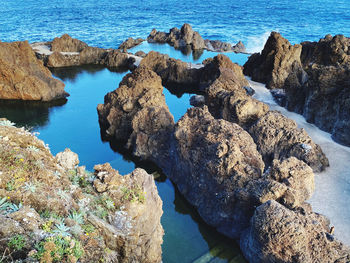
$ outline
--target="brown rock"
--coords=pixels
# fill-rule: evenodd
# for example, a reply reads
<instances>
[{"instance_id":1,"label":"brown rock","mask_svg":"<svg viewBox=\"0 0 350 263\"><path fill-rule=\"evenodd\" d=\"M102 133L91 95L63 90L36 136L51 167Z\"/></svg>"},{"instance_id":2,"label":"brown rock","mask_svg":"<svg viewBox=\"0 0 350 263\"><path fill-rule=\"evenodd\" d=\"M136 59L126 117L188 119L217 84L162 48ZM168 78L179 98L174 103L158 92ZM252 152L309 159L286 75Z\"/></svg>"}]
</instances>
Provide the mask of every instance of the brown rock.
<instances>
[{"instance_id":1,"label":"brown rock","mask_svg":"<svg viewBox=\"0 0 350 263\"><path fill-rule=\"evenodd\" d=\"M7 99L35 100L48 101L63 98L65 98L70 95L64 91L64 84L60 81L52 77L52 75L48 69L43 66L42 62L37 59L33 51L27 41L24 42L0 43L0 99Z\"/></svg>"},{"instance_id":2,"label":"brown rock","mask_svg":"<svg viewBox=\"0 0 350 263\"><path fill-rule=\"evenodd\" d=\"M134 47L140 44L144 41L145 41L144 39L140 38L135 39L131 37L130 37L122 43L118 48L120 50L126 50Z\"/></svg>"},{"instance_id":3,"label":"brown rock","mask_svg":"<svg viewBox=\"0 0 350 263\"><path fill-rule=\"evenodd\" d=\"M77 39L75 39L68 35L69 34L65 34L60 37L55 38L52 42L51 45L51 49L52 51L63 52L80 52L89 45Z\"/></svg>"},{"instance_id":4,"label":"brown rock","mask_svg":"<svg viewBox=\"0 0 350 263\"><path fill-rule=\"evenodd\" d=\"M291 72L301 67L300 57L302 49L302 45L295 45L293 46L277 32L272 32L264 47L264 48L261 54L257 53L250 56L244 67L244 74L252 77L252 80L265 83L269 89L276 89L282 88L286 79Z\"/></svg>"},{"instance_id":5,"label":"brown rock","mask_svg":"<svg viewBox=\"0 0 350 263\"><path fill-rule=\"evenodd\" d=\"M350 249L334 238L329 232L328 221L324 217L306 210L298 211L291 210L272 200L265 203L257 208L251 221L251 225L249 229L243 233L240 243L241 249L247 260L252 263L277 262L296 262L300 263L323 262L337 262L345 263L350 261Z\"/></svg>"},{"instance_id":6,"label":"brown rock","mask_svg":"<svg viewBox=\"0 0 350 263\"><path fill-rule=\"evenodd\" d=\"M258 147L260 153L261 153L266 164L270 164L273 159L282 159L294 156L308 164L315 171L321 171L325 169L325 167L329 166L328 160L318 145L313 142L304 129L299 129L294 121L287 118L277 111L270 111L249 128L249 131Z\"/></svg>"}]
</instances>

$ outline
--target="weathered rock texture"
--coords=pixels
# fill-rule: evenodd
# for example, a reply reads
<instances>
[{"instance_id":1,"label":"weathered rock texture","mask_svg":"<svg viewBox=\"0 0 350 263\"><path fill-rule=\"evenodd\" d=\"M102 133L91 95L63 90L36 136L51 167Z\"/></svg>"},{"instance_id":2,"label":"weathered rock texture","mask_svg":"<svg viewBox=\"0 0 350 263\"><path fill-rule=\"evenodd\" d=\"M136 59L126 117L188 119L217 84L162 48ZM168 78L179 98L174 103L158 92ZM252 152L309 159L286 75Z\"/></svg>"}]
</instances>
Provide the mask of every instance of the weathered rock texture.
<instances>
[{"instance_id":1,"label":"weathered rock texture","mask_svg":"<svg viewBox=\"0 0 350 263\"><path fill-rule=\"evenodd\" d=\"M108 164L96 165L94 174L85 171L85 167L77 167L79 161L77 155L68 149L54 157L44 143L26 130L9 126L5 120L0 120L0 247L0 252L4 261L9 262L20 260L28 262L95 262L103 261L108 262L161 262L161 249L163 229L160 223L162 212L162 202L158 194L153 177L140 168L127 175L122 176ZM18 248L10 245L10 240L19 239L23 240L23 247ZM60 254L56 253L59 244L65 244L64 249L60 250Z\"/></svg>"},{"instance_id":2,"label":"weathered rock texture","mask_svg":"<svg viewBox=\"0 0 350 263\"><path fill-rule=\"evenodd\" d=\"M297 128L296 124L279 113L269 110L268 106L250 97L244 87L248 84L242 73L242 68L234 64L226 57L221 55L204 62L204 67L196 69L186 68L183 62L170 59L166 56L151 51L141 63L140 67L125 77L116 91L107 94L104 105L98 105L99 120L102 131L112 139L122 140L126 148L141 159L154 162L177 186L179 190L196 209L205 221L227 236L241 241L242 250L247 249L246 256L251 261L254 256L264 261L264 255L284 259L284 254L292 254L294 250L287 244L279 251L274 251L268 239L264 240L267 234L260 236L265 230L264 225L279 219L278 215L263 210L264 221L258 226L253 225L254 214L258 213L255 207L264 206L272 200L291 214L297 214L306 206L305 201L310 198L314 190L314 174L310 166L315 170L322 170L328 163L322 151L303 130ZM162 95L162 81L166 84L175 82L181 85L191 83L197 91L205 91L204 101L206 105L188 109L187 113L175 124ZM323 249L350 256L341 243L324 243L312 235L308 237L316 251ZM311 212L304 215L306 222L313 222L308 228L313 234L319 231ZM286 225L281 230L280 237L290 236ZM298 241L297 236L292 236L288 241L292 244ZM324 219L322 223L326 232L329 223ZM248 241L255 245L247 250ZM252 229L258 233L257 237L251 235ZM330 233L328 238L335 239ZM313 258L318 258L322 254L318 254Z\"/></svg>"},{"instance_id":3,"label":"weathered rock texture","mask_svg":"<svg viewBox=\"0 0 350 263\"><path fill-rule=\"evenodd\" d=\"M135 39L130 37L131 38L129 38L122 43L118 48L119 50L126 51L126 50L134 47L140 44L144 41L145 41L145 39L139 38Z\"/></svg>"},{"instance_id":4,"label":"weathered rock texture","mask_svg":"<svg viewBox=\"0 0 350 263\"><path fill-rule=\"evenodd\" d=\"M106 95L104 103L98 105L99 120L101 127L104 127L107 136L116 140L129 141L128 145L129 149L133 151L135 155L143 159L155 159L159 158L162 160L167 158L167 154L163 155L157 152L167 153L165 151L169 148L167 138L174 124L173 116L171 115L165 102L165 98L162 93L163 89L161 79L156 73L145 67L141 66L131 73L125 76L120 84L118 89Z\"/></svg>"},{"instance_id":5,"label":"weathered rock texture","mask_svg":"<svg viewBox=\"0 0 350 263\"><path fill-rule=\"evenodd\" d=\"M121 68L134 68L135 59L127 54L115 49L104 49L96 47L90 47L85 43L77 39L72 38L66 34L58 38L55 38L52 42L40 43L31 44L38 57L44 61L45 66L52 68L63 67L77 66L93 64L94 65L102 65L112 69Z\"/></svg>"},{"instance_id":6,"label":"weathered rock texture","mask_svg":"<svg viewBox=\"0 0 350 263\"><path fill-rule=\"evenodd\" d=\"M248 260L253 263L282 262L295 262L299 263L306 262L325 262L329 263L334 262L345 263L350 261L350 249L335 239L329 232L329 220L319 214L313 213L307 206L298 210L290 210L277 202L271 200L258 207L255 212L251 220L251 226L242 236L240 243L243 253Z\"/></svg>"},{"instance_id":7,"label":"weathered rock texture","mask_svg":"<svg viewBox=\"0 0 350 263\"><path fill-rule=\"evenodd\" d=\"M7 99L33 100L42 101L50 101L56 99L65 98L70 95L64 91L64 84L60 81L52 77L52 75L48 69L44 67L41 61L37 59L33 51L27 41L22 42L14 42L10 43L0 42L0 99Z\"/></svg>"},{"instance_id":8,"label":"weathered rock texture","mask_svg":"<svg viewBox=\"0 0 350 263\"><path fill-rule=\"evenodd\" d=\"M274 92L275 98L282 106L286 106L288 110L294 111L304 115L307 121L314 123L323 130L330 132L335 140L346 145L350 145L350 135L349 131L350 123L350 39L341 35L337 35L333 37L329 35L317 42L304 42L299 45L292 45L278 33L272 33L265 46L261 54L256 54L252 55L244 66L244 73L250 76L254 80L266 83L268 88L275 89L283 89L284 92Z\"/></svg>"},{"instance_id":9,"label":"weathered rock texture","mask_svg":"<svg viewBox=\"0 0 350 263\"><path fill-rule=\"evenodd\" d=\"M185 23L181 28L182 29L174 28L170 29L169 33L161 32L153 29L147 39L148 42L153 43L167 43L177 49L185 49L190 46L193 51L197 50L206 49L210 51L221 52L228 52L245 53L246 49L241 41L233 46L229 43L218 41L220 40L204 40L198 32L193 30L189 24Z\"/></svg>"}]
</instances>

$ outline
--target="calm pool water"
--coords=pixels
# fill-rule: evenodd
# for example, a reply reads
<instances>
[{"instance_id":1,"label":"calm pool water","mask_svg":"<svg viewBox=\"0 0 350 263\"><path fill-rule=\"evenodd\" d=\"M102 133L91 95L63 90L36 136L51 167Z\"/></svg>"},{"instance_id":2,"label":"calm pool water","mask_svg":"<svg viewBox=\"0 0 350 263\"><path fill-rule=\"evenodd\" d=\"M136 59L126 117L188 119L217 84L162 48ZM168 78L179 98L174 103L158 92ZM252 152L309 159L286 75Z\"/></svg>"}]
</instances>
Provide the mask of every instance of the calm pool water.
<instances>
[{"instance_id":1,"label":"calm pool water","mask_svg":"<svg viewBox=\"0 0 350 263\"><path fill-rule=\"evenodd\" d=\"M54 76L62 80L66 85L66 91L71 94L67 101L55 102L55 105L13 101L0 101L0 115L7 118L21 126L25 126L39 133L38 137L48 143L53 154L63 151L67 147L79 154L80 165L86 165L87 169L92 170L95 164L108 162L122 174L130 173L135 167L147 168L149 172L157 173L147 165L133 162L132 157L124 152L120 144L111 146L101 138L96 107L98 103L103 103L104 95L109 92L115 90L127 72L112 72L105 68L92 66L57 69L53 71ZM212 228L206 225L200 218L196 212L178 192L175 186L162 174L156 183L158 188L159 194L163 201L163 209L162 224L165 231L163 247L163 262L238 262L245 262L236 243L219 234ZM163 89L167 104L176 121L183 115L190 106L189 101L191 94L172 95L168 90ZM168 54L172 57L183 59L195 63L191 55L184 59L185 55L169 46L151 45L147 44L140 47L146 51L151 48ZM231 57L244 63L242 56L231 53ZM203 59L217 54L210 52L206 52Z\"/></svg>"}]
</instances>

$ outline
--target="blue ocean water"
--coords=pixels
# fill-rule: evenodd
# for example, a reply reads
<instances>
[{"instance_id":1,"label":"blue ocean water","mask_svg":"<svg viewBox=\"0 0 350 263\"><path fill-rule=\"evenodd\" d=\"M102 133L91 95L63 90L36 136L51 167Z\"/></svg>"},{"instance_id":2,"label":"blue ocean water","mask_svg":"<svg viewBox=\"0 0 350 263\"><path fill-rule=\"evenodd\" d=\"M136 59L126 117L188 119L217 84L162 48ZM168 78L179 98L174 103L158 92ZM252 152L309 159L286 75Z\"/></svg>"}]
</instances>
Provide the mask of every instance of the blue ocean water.
<instances>
[{"instance_id":1,"label":"blue ocean water","mask_svg":"<svg viewBox=\"0 0 350 263\"><path fill-rule=\"evenodd\" d=\"M92 45L106 48L116 47L127 37L146 37L153 28L166 31L175 26L179 27L186 22L191 24L204 38L217 39L234 43L241 39L250 51L260 51L271 30L279 31L294 44L306 40L315 41L327 34L342 34L350 36L350 0L301 0L297 1L277 0L246 0L238 1L226 0L212 1L196 0L192 1L176 0L161 1L139 0L130 1L96 0L75 1L71 0L26 0L20 1L0 0L0 41L30 40L30 42L51 40L55 37L67 33ZM65 104L52 107L36 104L0 101L0 117L6 117L22 125L29 126L40 133L39 137L49 144L54 154L68 147L79 154L81 163L90 169L97 163L109 162L122 173L128 173L137 165L126 155L122 154L101 139L96 109L97 104L103 102L103 97L106 93L115 89L126 72L117 73L101 68L87 68L79 70L67 69L53 73L66 83L66 89L71 95ZM227 262L242 262L237 246L216 233L213 229L205 225L177 191L169 180L157 182L158 191L163 201L164 214L161 220L165 230L163 249L163 262ZM217 54L205 51L199 59L176 51L166 45L152 45L145 43L133 50L156 50L188 62L196 63ZM181 117L189 106L189 94L183 94L180 98L165 90L166 101L176 120ZM242 65L246 59L246 55L226 54L234 61Z\"/></svg>"},{"instance_id":2,"label":"blue ocean water","mask_svg":"<svg viewBox=\"0 0 350 263\"><path fill-rule=\"evenodd\" d=\"M117 46L128 37L146 37L153 28L163 31L167 31L174 26L179 27L186 22L192 24L194 29L199 31L204 38L224 40L230 42L235 42L242 40L249 50L255 50L263 45L265 39L270 31L275 30L280 32L293 43L307 40L315 41L327 34L339 34L350 35L350 0L243 0L239 1L225 0L212 1L204 0L97 0L25 0L21 1L1 0L0 9L0 41L7 41L22 40L37 41L50 40L57 36L67 33L86 42L91 45L108 48Z\"/></svg>"}]
</instances>

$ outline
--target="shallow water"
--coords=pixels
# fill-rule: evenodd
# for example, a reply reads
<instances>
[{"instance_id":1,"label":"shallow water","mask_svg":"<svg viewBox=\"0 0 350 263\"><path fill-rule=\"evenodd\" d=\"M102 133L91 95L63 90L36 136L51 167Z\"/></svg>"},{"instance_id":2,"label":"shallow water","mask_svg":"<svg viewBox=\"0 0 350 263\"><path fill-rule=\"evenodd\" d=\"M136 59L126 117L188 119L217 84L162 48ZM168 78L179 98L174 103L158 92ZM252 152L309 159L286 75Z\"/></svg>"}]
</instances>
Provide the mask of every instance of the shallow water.
<instances>
[{"instance_id":1,"label":"shallow water","mask_svg":"<svg viewBox=\"0 0 350 263\"><path fill-rule=\"evenodd\" d=\"M313 124L306 122L305 118L301 115L287 110L277 105L268 89L261 83L250 81L250 83L256 92L255 98L268 104L271 109L280 111L286 116L296 121L299 127L305 129L315 143L319 144L329 160L330 166L323 172L316 174L315 181L315 192L312 197L308 202L312 205L314 211L326 215L331 221L331 225L335 226L335 236L350 246L350 208L349 204L350 192L350 147L343 146L333 141L330 134L321 130Z\"/></svg>"}]
</instances>

